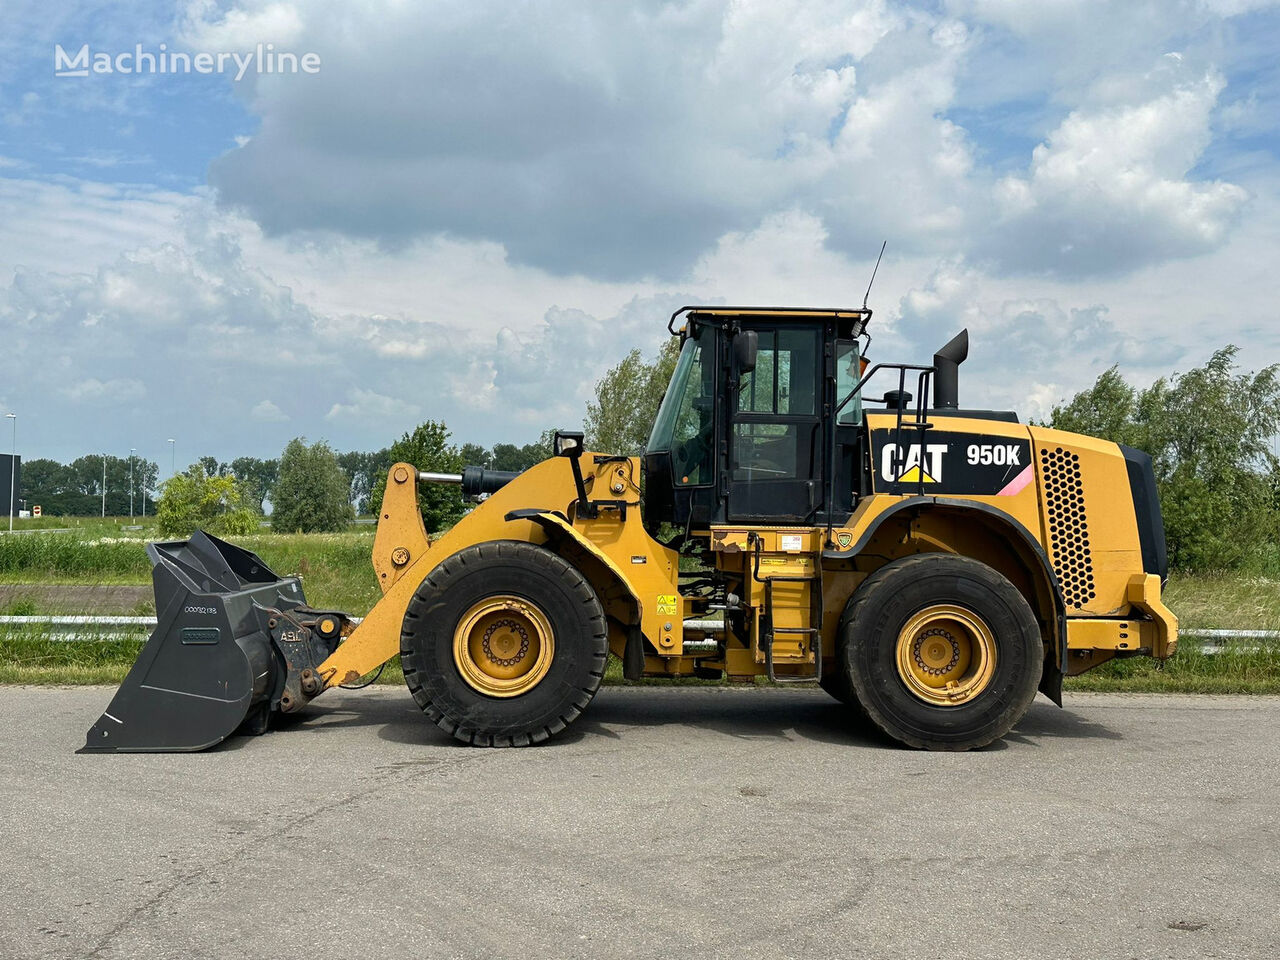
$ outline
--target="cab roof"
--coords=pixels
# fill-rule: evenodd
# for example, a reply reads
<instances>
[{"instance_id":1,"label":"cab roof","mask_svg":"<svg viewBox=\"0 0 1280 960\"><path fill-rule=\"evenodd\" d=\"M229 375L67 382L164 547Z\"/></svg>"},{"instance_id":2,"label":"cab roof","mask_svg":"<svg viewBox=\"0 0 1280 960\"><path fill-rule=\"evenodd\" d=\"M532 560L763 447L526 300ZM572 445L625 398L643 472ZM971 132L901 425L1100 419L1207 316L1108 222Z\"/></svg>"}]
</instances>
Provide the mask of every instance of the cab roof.
<instances>
[{"instance_id":1,"label":"cab roof","mask_svg":"<svg viewBox=\"0 0 1280 960\"><path fill-rule=\"evenodd\" d=\"M699 306L692 305L682 307L672 314L667 328L673 335L677 333L676 322L683 313L692 317L707 318L768 317L800 320L818 318L857 319L868 320L873 312L865 308L836 308L757 306Z\"/></svg>"}]
</instances>

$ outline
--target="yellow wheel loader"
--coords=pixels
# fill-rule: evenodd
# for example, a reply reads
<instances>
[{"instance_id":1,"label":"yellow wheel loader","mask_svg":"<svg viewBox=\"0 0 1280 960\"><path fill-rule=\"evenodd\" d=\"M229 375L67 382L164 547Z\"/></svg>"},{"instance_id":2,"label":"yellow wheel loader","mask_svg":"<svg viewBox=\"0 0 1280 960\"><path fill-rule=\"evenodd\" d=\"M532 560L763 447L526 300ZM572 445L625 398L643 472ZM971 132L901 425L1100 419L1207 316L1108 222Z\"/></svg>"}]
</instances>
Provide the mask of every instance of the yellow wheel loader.
<instances>
[{"instance_id":1,"label":"yellow wheel loader","mask_svg":"<svg viewBox=\"0 0 1280 960\"><path fill-rule=\"evenodd\" d=\"M111 704L87 734L86 751L202 750L237 732L264 733L276 714L296 712L329 688L353 683L399 654L410 692L430 721L468 745L519 746L543 742L568 727L593 699L613 653L626 677L768 679L780 683L815 682L902 745L956 751L985 745L1009 732L1039 691L1060 705L1062 679L1119 656L1169 657L1176 647L1177 621L1160 600L1168 565L1151 460L1142 452L1102 440L1021 424L1013 413L959 407L958 368L968 351L967 331L945 344L929 365L871 364L862 356L868 309L686 307L672 316L667 329L681 340L680 356L642 457L586 451L581 433L558 432L549 459L517 475L472 467L459 476L431 474L399 462L389 472L371 563L384 595L363 620L307 606L298 577L278 577L251 553L200 533L183 542L150 545L159 624ZM458 483L476 506L448 532L432 540L424 529L417 496L422 483Z\"/></svg>"}]
</instances>

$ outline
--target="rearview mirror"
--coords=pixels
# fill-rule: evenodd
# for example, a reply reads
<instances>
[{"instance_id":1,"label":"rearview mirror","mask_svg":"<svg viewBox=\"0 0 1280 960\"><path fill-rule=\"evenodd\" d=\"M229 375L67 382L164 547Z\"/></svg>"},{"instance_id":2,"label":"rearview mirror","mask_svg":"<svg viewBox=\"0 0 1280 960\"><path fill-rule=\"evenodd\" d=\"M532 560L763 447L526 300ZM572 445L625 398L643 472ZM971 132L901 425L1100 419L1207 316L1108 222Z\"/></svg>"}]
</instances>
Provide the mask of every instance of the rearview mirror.
<instances>
[{"instance_id":1,"label":"rearview mirror","mask_svg":"<svg viewBox=\"0 0 1280 960\"><path fill-rule=\"evenodd\" d=\"M753 371L756 365L758 346L758 332L749 330L739 332L734 340L733 346L735 363L739 373L745 373Z\"/></svg>"}]
</instances>

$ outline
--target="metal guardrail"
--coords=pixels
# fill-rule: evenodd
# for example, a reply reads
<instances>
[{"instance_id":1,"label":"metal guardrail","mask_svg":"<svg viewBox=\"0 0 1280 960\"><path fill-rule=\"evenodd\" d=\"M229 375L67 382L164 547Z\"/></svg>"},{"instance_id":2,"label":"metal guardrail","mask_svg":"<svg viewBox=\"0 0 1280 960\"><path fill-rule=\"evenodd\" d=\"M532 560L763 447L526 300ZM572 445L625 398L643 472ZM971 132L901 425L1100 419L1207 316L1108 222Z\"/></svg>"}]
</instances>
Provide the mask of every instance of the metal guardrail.
<instances>
[{"instance_id":1,"label":"metal guardrail","mask_svg":"<svg viewBox=\"0 0 1280 960\"><path fill-rule=\"evenodd\" d=\"M102 625L107 626L141 626L154 627L157 621L155 617L143 616L114 616L68 615L64 616L54 615L14 615L10 616L0 616L0 624L16 624L62 626Z\"/></svg>"},{"instance_id":2,"label":"metal guardrail","mask_svg":"<svg viewBox=\"0 0 1280 960\"><path fill-rule=\"evenodd\" d=\"M1195 637L1211 639L1254 639L1275 640L1280 639L1280 630L1243 630L1221 629L1188 629L1179 631L1179 637Z\"/></svg>"},{"instance_id":3,"label":"metal guardrail","mask_svg":"<svg viewBox=\"0 0 1280 960\"><path fill-rule=\"evenodd\" d=\"M0 615L0 628L6 625L40 627L48 625L50 638L63 642L100 641L134 638L156 626L157 618L149 616L48 615ZM357 624L364 618L352 617L351 622ZM75 628L105 628L109 629L79 629ZM133 628L129 629L113 629L109 628Z\"/></svg>"},{"instance_id":4,"label":"metal guardrail","mask_svg":"<svg viewBox=\"0 0 1280 960\"><path fill-rule=\"evenodd\" d=\"M156 618L147 616L43 615L0 615L0 625L50 627L50 636L66 642L117 639L135 637L141 632L141 628L152 629L156 624ZM1204 653L1218 653L1233 641L1256 641L1249 647L1280 645L1280 630L1189 628L1179 632L1180 642L1196 643ZM711 626L722 627L721 621L691 621L700 630ZM87 630L82 628L134 628L130 629L99 629ZM362 618L352 617L352 622L359 623Z\"/></svg>"}]
</instances>

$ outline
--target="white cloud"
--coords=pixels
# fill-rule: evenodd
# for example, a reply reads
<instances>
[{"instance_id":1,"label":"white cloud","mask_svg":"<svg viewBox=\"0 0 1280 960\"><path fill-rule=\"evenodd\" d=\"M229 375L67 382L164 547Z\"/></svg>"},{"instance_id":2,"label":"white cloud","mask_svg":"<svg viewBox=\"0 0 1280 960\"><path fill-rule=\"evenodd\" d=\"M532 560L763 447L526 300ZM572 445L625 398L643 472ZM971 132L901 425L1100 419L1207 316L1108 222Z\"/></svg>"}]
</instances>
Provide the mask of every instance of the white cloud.
<instances>
[{"instance_id":1,"label":"white cloud","mask_svg":"<svg viewBox=\"0 0 1280 960\"><path fill-rule=\"evenodd\" d=\"M1218 16L1252 3L1117 4L1109 2L727 2L514 6L490 0L444 9L391 1L189 3L177 19L188 44L249 46L264 38L323 55L318 77L251 77L233 88L261 123L214 164L213 187L184 192L50 176L46 163L0 161L0 312L16 407L42 410L37 440L70 457L109 434L117 447L157 445L176 434L194 449L274 455L290 430L328 438L338 449L378 448L423 418L445 419L460 440L527 442L546 426L578 423L596 378L631 348L656 349L670 311L687 302L859 304L881 239L890 243L871 297L875 359L921 361L965 323L975 335L961 385L963 401L1041 412L1118 360L1138 379L1194 362L1228 339L1264 359L1280 353L1271 304L1280 219L1268 86L1248 79L1269 50L1262 39L1245 52ZM94 100L148 131L144 85L40 88L39 114ZM4 109L18 108L26 87L13 82L0 91ZM64 156L94 155L68 136ZM146 396L107 406L139 384ZM80 22L60 9L54 30ZM0 57L0 83L15 75Z\"/></svg>"},{"instance_id":2,"label":"white cloud","mask_svg":"<svg viewBox=\"0 0 1280 960\"><path fill-rule=\"evenodd\" d=\"M1182 346L1129 333L1116 322L1108 305L1080 300L1079 290L1036 291L1041 295L1010 295L1009 287L1034 292L1037 285L996 279L961 261L940 263L924 283L908 291L899 302L897 324L887 340L890 352L908 352L907 337L914 344L915 362L922 362L962 327L970 331L970 354L961 371L961 405L1015 410L1025 418L1046 416L1054 404L1087 386L1101 371L1118 362L1126 375L1142 380L1166 370L1187 354Z\"/></svg>"},{"instance_id":3,"label":"white cloud","mask_svg":"<svg viewBox=\"0 0 1280 960\"><path fill-rule=\"evenodd\" d=\"M385 432L394 424L406 424L419 415L421 408L418 404L357 387L347 390L347 403L334 403L325 417L328 421L345 419L359 421Z\"/></svg>"},{"instance_id":4,"label":"white cloud","mask_svg":"<svg viewBox=\"0 0 1280 960\"><path fill-rule=\"evenodd\" d=\"M140 380L131 378L116 378L103 381L96 378L89 378L70 384L63 391L73 402L112 406L141 400L146 394L146 387Z\"/></svg>"},{"instance_id":5,"label":"white cloud","mask_svg":"<svg viewBox=\"0 0 1280 960\"><path fill-rule=\"evenodd\" d=\"M262 122L256 135L212 164L211 179L224 203L248 213L271 235L325 229L393 244L432 235L501 243L515 263L605 279L677 278L725 232L745 230L783 209L808 209L825 217L835 245L850 249L855 228L892 221L899 245L933 246L961 233L970 151L962 129L939 115L952 101L955 74L970 50L963 23L878 2L700 3L686 8L474 3L443 18L436 8L385 2L355 11L320 0L306 6L297 43L322 52L326 66L319 75L290 83L254 79L243 92ZM266 7L244 3L246 17Z\"/></svg>"},{"instance_id":6,"label":"white cloud","mask_svg":"<svg viewBox=\"0 0 1280 960\"><path fill-rule=\"evenodd\" d=\"M1189 7L1155 18L1144 6L956 0L942 9L880 2L701 3L676 11L549 3L533 9L479 1L445 18L435 9L384 1L355 13L331 0L299 4L246 0L228 10L197 3L187 21L194 37L235 24L279 21L295 43L323 52L326 70L306 80L251 79L241 92L261 119L259 131L213 163L210 177L223 203L252 217L269 235L310 236L317 230L379 241L381 250L439 238L498 246L505 258L559 275L660 287L682 281L725 235L743 234L790 212L820 218L829 249L860 259L884 237L900 255L993 257L1006 269L1079 275L1104 274L1212 250L1225 241L1245 199L1241 186L1195 177L1223 81L1199 48L1184 57L1167 56L1170 44L1213 19L1213 11ZM1020 174L985 166L982 145L951 113L975 95L975 77L998 74L1009 82L977 92L977 98L1047 99L1059 117L1045 135Z\"/></svg>"},{"instance_id":7,"label":"white cloud","mask_svg":"<svg viewBox=\"0 0 1280 960\"><path fill-rule=\"evenodd\" d=\"M1003 178L994 189L996 218L986 248L1004 264L1021 269L1083 275L1125 272L1143 264L1209 252L1224 241L1248 196L1240 186L1222 182L1197 183L1186 178L1210 141L1210 115L1225 82L1216 74L1174 81L1169 70L1170 89L1144 102L1094 110L1073 111L1033 153L1028 174Z\"/></svg>"},{"instance_id":8,"label":"white cloud","mask_svg":"<svg viewBox=\"0 0 1280 960\"><path fill-rule=\"evenodd\" d=\"M1280 7L1280 0L1197 0L1197 7L1210 14L1217 16L1230 17L1265 9Z\"/></svg>"},{"instance_id":9,"label":"white cloud","mask_svg":"<svg viewBox=\"0 0 1280 960\"><path fill-rule=\"evenodd\" d=\"M223 10L215 0L188 0L180 17L181 38L193 49L207 51L237 51L254 50L257 44L273 43L282 49L296 41L303 29L303 17L298 5L280 2L267 2L250 8L234 7Z\"/></svg>"},{"instance_id":10,"label":"white cloud","mask_svg":"<svg viewBox=\"0 0 1280 960\"><path fill-rule=\"evenodd\" d=\"M557 281L529 268L514 268L485 245L427 246L381 257L358 241L303 245L261 237L252 226L197 206L186 210L172 240L118 254L90 272L20 269L0 291L0 325L11 334L11 367L22 372L10 398L21 411L41 407L42 428L31 438L70 458L108 433L118 446L163 450L164 437L179 435L196 450L273 456L288 437L269 428L245 432L247 422L270 427L269 406L227 417L228 398L259 395L265 378L291 389L289 429L327 438L339 449L378 448L425 418L445 420L460 440L526 442L546 427L579 424L596 379L633 346L650 353L663 341L668 314L688 302L860 304L876 247L855 261L829 248L823 219L795 209L769 218L751 230L725 234L695 267L689 286L615 300L629 286ZM962 378L963 402L1041 414L1118 359L1130 375L1149 379L1232 338L1264 357L1280 350L1270 318L1269 250L1280 252L1276 199L1267 193L1262 214L1232 244L1188 270L1177 264L1150 266L1134 276L1084 284L1072 279L1019 279L961 259L887 255L872 294L874 359L922 362L962 325L973 330L973 351ZM95 404L71 399L64 385L95 381L105 397L114 379L142 385L146 402L123 402L104 423L93 415ZM127 208L137 201L118 195L111 201ZM90 191L68 190L68 204Z\"/></svg>"},{"instance_id":11,"label":"white cloud","mask_svg":"<svg viewBox=\"0 0 1280 960\"><path fill-rule=\"evenodd\" d=\"M251 419L265 423L281 423L288 422L290 418L279 406L269 399L264 399L255 405L250 412Z\"/></svg>"},{"instance_id":12,"label":"white cloud","mask_svg":"<svg viewBox=\"0 0 1280 960\"><path fill-rule=\"evenodd\" d=\"M18 266L64 273L90 272L123 252L143 246L182 240L181 220L184 214L206 202L199 197L161 189L58 178L53 180L25 177L0 176L0 278L9 278Z\"/></svg>"},{"instance_id":13,"label":"white cloud","mask_svg":"<svg viewBox=\"0 0 1280 960\"><path fill-rule=\"evenodd\" d=\"M713 302L847 305L861 303L879 244L868 238L860 257L853 260L828 247L829 234L821 217L794 209L770 216L752 229L727 233L695 264L691 276L697 286L709 292ZM877 287L889 274L881 273ZM896 260L901 251L894 251L891 257Z\"/></svg>"}]
</instances>

